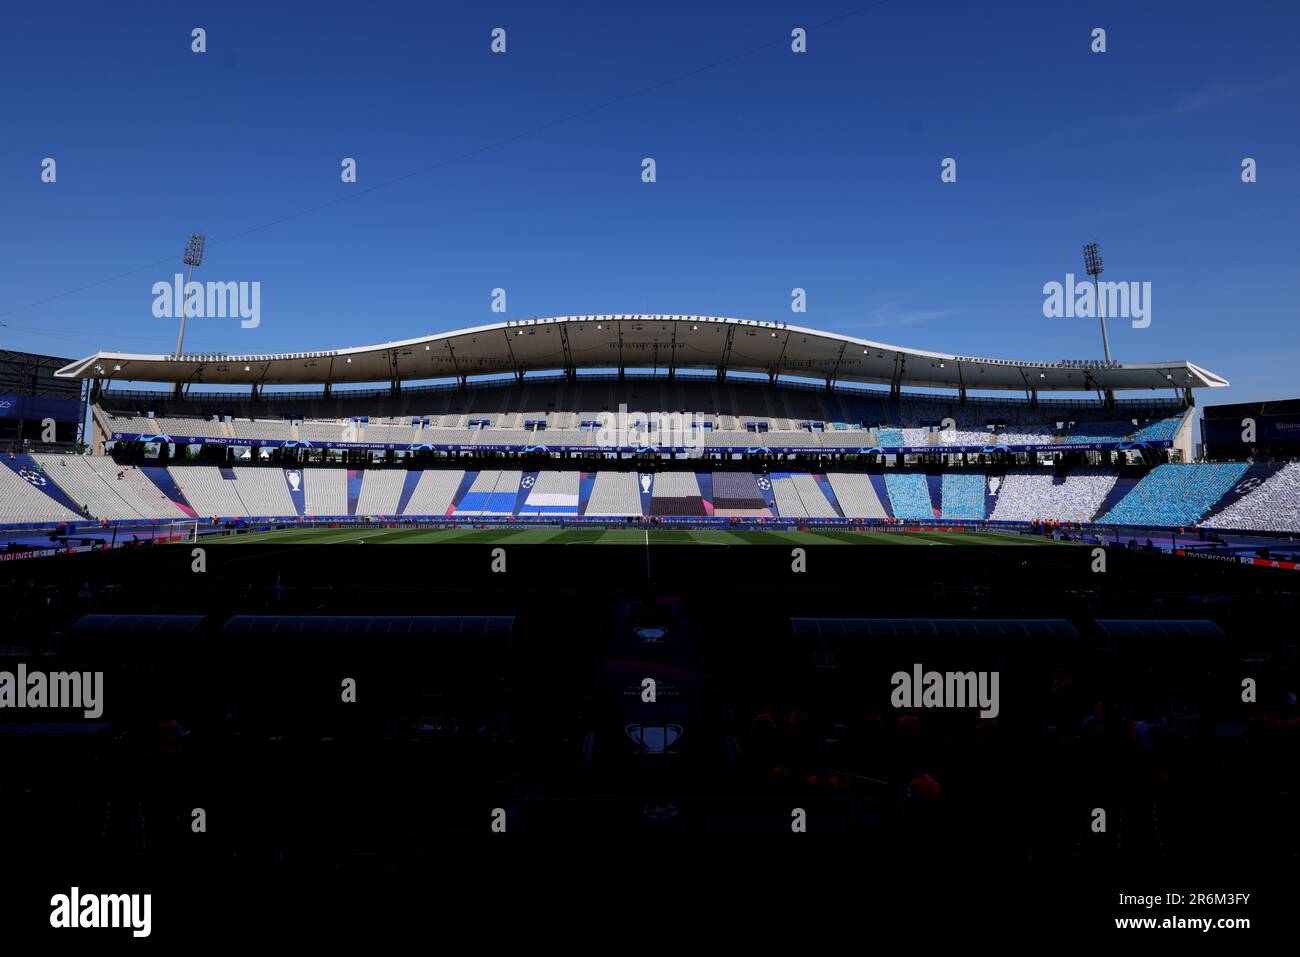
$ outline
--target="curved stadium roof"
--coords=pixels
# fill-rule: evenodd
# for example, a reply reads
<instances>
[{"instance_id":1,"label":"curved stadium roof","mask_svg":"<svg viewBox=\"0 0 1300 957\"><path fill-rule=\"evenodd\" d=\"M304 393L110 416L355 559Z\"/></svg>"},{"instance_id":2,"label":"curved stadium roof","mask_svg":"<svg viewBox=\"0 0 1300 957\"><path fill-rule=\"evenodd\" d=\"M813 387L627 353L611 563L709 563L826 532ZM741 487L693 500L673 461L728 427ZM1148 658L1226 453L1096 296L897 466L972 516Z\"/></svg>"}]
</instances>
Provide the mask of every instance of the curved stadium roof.
<instances>
[{"instance_id":1,"label":"curved stadium roof","mask_svg":"<svg viewBox=\"0 0 1300 957\"><path fill-rule=\"evenodd\" d=\"M968 357L902 347L781 323L706 316L625 314L557 317L510 321L395 342L332 350L258 355L207 353L164 355L100 352L57 370L56 377L254 386L359 383L598 368L651 368L667 372L685 369L727 371L939 389L1073 391L1222 387L1229 382L1186 360L1132 363L1067 360L1057 362Z\"/></svg>"}]
</instances>

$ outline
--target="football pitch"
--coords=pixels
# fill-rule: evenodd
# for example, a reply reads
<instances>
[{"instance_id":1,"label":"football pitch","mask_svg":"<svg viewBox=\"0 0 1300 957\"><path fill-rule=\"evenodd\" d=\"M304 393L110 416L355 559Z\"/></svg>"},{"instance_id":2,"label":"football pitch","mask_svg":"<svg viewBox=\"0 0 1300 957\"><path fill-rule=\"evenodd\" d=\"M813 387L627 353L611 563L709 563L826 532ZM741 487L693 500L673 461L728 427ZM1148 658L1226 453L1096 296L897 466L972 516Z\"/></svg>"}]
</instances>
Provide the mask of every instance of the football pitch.
<instances>
[{"instance_id":1,"label":"football pitch","mask_svg":"<svg viewBox=\"0 0 1300 957\"><path fill-rule=\"evenodd\" d=\"M203 538L204 544L236 545L245 544L270 545L397 544L622 545L796 545L1003 546L1043 546L1073 544L1027 535L986 531L959 532L941 531L881 531L830 529L818 531L786 531L751 529L685 529L632 527L626 528L539 528L298 528Z\"/></svg>"}]
</instances>

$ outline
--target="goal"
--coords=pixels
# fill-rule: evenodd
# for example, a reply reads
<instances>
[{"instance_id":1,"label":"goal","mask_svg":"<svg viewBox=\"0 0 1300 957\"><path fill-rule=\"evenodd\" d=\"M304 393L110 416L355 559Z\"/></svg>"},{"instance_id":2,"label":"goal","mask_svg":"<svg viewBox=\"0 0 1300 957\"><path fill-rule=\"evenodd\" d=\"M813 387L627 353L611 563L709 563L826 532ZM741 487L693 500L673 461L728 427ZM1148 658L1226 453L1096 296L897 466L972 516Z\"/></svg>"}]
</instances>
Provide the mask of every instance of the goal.
<instances>
[{"instance_id":1,"label":"goal","mask_svg":"<svg viewBox=\"0 0 1300 957\"><path fill-rule=\"evenodd\" d=\"M199 521L191 519L186 520L169 522L165 527L158 529L158 533L155 537L155 541L168 543L187 542L197 542Z\"/></svg>"}]
</instances>

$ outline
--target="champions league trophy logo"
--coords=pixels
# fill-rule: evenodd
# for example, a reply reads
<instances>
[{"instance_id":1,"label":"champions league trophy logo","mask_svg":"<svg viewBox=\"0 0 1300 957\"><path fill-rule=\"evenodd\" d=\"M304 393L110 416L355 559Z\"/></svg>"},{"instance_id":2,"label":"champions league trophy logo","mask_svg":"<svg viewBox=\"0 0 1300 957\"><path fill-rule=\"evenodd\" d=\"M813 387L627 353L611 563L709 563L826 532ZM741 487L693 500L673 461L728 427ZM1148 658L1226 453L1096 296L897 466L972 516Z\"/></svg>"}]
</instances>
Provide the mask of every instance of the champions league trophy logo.
<instances>
[{"instance_id":1,"label":"champions league trophy logo","mask_svg":"<svg viewBox=\"0 0 1300 957\"><path fill-rule=\"evenodd\" d=\"M649 494L653 479L652 475L648 474L642 474L640 477L640 481L641 489L643 494Z\"/></svg>"},{"instance_id":2,"label":"champions league trophy logo","mask_svg":"<svg viewBox=\"0 0 1300 957\"><path fill-rule=\"evenodd\" d=\"M297 471L291 471L286 474L291 488L291 493L298 493L300 490L301 474Z\"/></svg>"}]
</instances>

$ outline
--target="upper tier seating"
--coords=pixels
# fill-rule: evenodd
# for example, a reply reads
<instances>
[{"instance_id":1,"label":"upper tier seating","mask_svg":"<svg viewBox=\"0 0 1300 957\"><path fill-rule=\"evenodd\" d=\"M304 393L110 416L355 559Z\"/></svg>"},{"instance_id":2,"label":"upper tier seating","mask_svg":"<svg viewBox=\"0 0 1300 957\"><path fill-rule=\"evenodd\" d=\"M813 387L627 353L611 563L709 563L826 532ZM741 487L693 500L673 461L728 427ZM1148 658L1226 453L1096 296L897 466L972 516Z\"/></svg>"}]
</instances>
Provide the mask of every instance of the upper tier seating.
<instances>
[{"instance_id":1,"label":"upper tier seating","mask_svg":"<svg viewBox=\"0 0 1300 957\"><path fill-rule=\"evenodd\" d=\"M235 436L240 439L288 441L292 439L291 424L285 421L255 421L235 419L231 423Z\"/></svg>"},{"instance_id":2,"label":"upper tier seating","mask_svg":"<svg viewBox=\"0 0 1300 957\"><path fill-rule=\"evenodd\" d=\"M463 391L414 389L396 396L281 398L265 393L255 403L241 396L193 394L179 403L159 397L150 407L164 410L156 420L138 416L139 397L124 398L110 426L119 432L149 434L155 431L256 441L288 440L294 436L288 417L306 416L296 430L301 441L447 445L598 445L598 432L581 430L579 423L608 421L623 404L631 421L656 422L661 430L678 421L709 423L713 429L700 437L705 445L727 448L780 447L832 449L1073 444L1129 440L1168 441L1186 414L1168 402L1138 403L1111 410L1103 406L1057 406L971 399L964 404L949 396L907 395L898 400L881 391L825 391L744 381L642 380L634 376L622 381L561 382L531 379L521 384L479 384ZM765 424L767 432L747 432L747 423ZM231 422L211 421L213 412L234 416ZM111 392L100 402L103 410L115 408ZM469 429L470 421L489 423L487 428ZM546 428L535 432L529 422L546 422Z\"/></svg>"}]
</instances>

